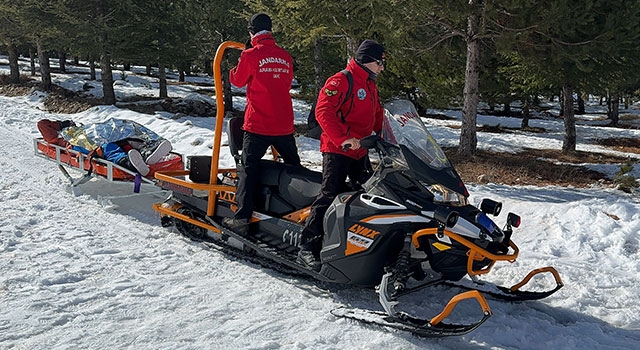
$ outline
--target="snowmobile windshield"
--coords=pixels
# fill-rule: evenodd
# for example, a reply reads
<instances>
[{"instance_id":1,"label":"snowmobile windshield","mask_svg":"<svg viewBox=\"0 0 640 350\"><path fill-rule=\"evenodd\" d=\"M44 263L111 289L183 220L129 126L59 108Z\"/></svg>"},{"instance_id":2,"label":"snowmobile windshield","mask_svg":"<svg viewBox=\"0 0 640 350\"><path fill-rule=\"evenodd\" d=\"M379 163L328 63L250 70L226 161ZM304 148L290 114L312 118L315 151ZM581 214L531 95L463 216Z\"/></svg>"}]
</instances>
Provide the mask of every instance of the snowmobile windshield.
<instances>
[{"instance_id":1,"label":"snowmobile windshield","mask_svg":"<svg viewBox=\"0 0 640 350\"><path fill-rule=\"evenodd\" d=\"M424 163L433 169L440 170L451 166L445 154L436 142L425 126L411 102L406 100L395 100L385 105L385 114L382 137L386 141L396 145L401 145ZM403 163L407 164L406 159Z\"/></svg>"}]
</instances>

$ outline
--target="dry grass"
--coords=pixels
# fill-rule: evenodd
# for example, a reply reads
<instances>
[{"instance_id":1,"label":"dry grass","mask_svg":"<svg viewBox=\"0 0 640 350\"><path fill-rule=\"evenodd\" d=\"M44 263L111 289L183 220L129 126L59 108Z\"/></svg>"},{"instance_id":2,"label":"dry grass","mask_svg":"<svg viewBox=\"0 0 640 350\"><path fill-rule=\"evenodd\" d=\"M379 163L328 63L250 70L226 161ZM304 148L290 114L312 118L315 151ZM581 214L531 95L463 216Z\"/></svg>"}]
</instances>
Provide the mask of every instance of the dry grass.
<instances>
[{"instance_id":1,"label":"dry grass","mask_svg":"<svg viewBox=\"0 0 640 350\"><path fill-rule=\"evenodd\" d=\"M616 157L604 156L592 153L578 152L572 155L564 155L558 150L547 150L529 149L516 154L479 151L471 158L463 158L457 155L457 148L446 148L445 152L465 183L485 183L490 182L511 185L522 185L545 186L549 185L583 187L587 187L595 183L608 184L613 183L605 175L582 166L571 164L592 163L623 163L627 159Z\"/></svg>"}]
</instances>

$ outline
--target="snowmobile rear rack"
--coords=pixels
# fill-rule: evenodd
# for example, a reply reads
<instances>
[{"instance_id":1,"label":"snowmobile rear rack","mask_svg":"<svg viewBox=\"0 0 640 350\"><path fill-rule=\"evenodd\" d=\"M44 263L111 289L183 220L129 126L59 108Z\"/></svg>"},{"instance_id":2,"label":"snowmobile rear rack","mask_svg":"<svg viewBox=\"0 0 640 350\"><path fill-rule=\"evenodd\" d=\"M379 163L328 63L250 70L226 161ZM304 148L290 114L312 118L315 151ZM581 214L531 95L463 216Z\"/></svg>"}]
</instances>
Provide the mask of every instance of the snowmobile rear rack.
<instances>
[{"instance_id":1,"label":"snowmobile rear rack","mask_svg":"<svg viewBox=\"0 0 640 350\"><path fill-rule=\"evenodd\" d=\"M204 190L209 192L207 203L207 216L214 216L216 199L218 194L225 191L235 192L235 186L224 185L218 183L218 173L235 171L235 169L219 169L219 152L221 145L225 106L224 105L224 98L222 89L215 88L216 100L216 122L214 132L214 136L209 183L207 184L201 184L190 181L185 178L189 175L189 171L179 172L173 172L159 171L155 173L155 178L187 190ZM226 41L221 44L218 48L213 62L214 82L216 87L222 87L222 78L221 65L224 53L227 48L244 49L244 45L238 42ZM162 214L178 217L175 212L168 210L163 210ZM220 230L214 230L215 233Z\"/></svg>"}]
</instances>

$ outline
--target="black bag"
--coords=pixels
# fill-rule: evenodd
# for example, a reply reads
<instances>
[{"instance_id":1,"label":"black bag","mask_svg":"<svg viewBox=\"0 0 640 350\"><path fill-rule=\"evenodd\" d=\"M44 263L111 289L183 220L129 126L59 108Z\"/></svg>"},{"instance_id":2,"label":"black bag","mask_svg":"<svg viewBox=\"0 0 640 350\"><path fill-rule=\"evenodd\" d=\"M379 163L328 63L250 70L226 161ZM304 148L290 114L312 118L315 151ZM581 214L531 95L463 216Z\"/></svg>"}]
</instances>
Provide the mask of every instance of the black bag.
<instances>
[{"instance_id":1,"label":"black bag","mask_svg":"<svg viewBox=\"0 0 640 350\"><path fill-rule=\"evenodd\" d=\"M308 127L307 132L307 136L315 139L319 139L322 132L322 130L319 124L316 119L315 111L317 102L317 97L315 102L314 102L308 116L307 125ZM353 79L350 71L345 69L340 72L346 76L348 83L348 89L344 99L341 104L340 109L344 105L351 95L353 87ZM346 119L346 115L342 114L341 117L341 121L344 123Z\"/></svg>"}]
</instances>

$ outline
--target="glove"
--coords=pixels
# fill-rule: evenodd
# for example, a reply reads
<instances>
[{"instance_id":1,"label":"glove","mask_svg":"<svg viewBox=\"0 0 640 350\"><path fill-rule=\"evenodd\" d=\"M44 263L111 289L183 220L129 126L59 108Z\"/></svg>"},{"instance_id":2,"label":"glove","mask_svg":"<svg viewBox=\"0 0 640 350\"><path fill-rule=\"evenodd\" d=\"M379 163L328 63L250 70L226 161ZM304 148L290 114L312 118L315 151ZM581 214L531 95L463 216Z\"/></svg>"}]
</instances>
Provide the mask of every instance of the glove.
<instances>
[{"instance_id":1,"label":"glove","mask_svg":"<svg viewBox=\"0 0 640 350\"><path fill-rule=\"evenodd\" d=\"M245 49L247 49L252 48L251 39L250 37L246 42L245 45Z\"/></svg>"},{"instance_id":2,"label":"glove","mask_svg":"<svg viewBox=\"0 0 640 350\"><path fill-rule=\"evenodd\" d=\"M71 126L75 126L76 124L71 120L63 120L65 121L61 121L60 124L61 129L63 129Z\"/></svg>"}]
</instances>

